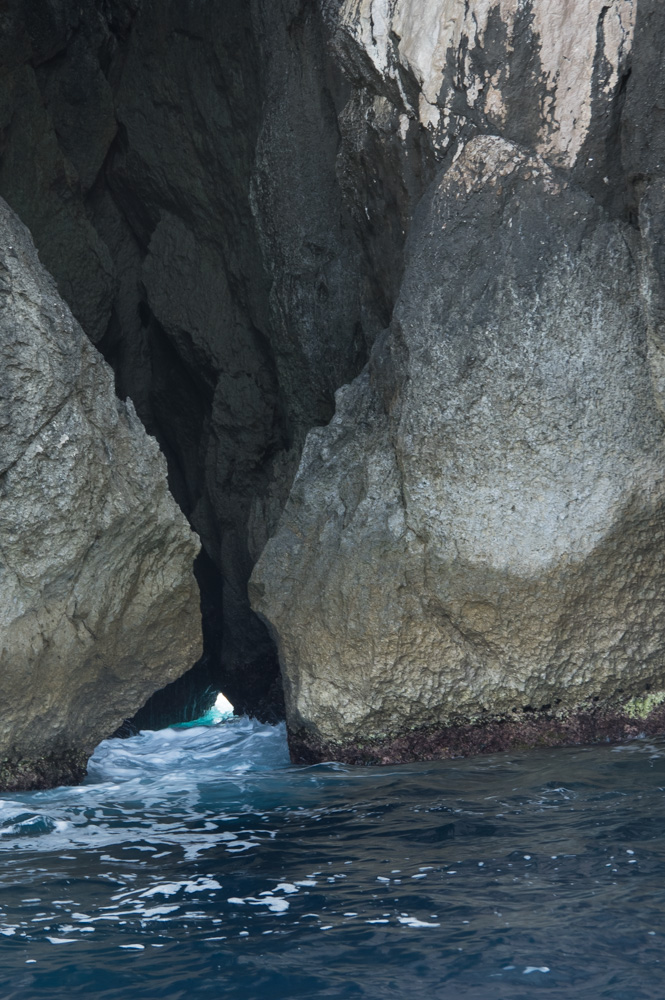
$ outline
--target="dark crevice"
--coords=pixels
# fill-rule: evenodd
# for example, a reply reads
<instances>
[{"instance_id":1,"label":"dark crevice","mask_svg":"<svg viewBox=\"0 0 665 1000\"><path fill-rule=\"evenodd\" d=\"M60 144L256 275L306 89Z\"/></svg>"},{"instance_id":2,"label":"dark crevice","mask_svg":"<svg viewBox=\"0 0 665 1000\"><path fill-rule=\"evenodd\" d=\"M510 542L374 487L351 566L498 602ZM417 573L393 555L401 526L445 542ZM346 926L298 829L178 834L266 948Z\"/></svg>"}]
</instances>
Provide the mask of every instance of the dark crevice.
<instances>
[{"instance_id":1,"label":"dark crevice","mask_svg":"<svg viewBox=\"0 0 665 1000\"><path fill-rule=\"evenodd\" d=\"M193 721L206 713L212 706L218 693L222 688L221 650L223 625L221 612L222 602L222 583L219 573L211 559L202 551L195 562L194 569L201 595L201 608L203 629L204 651L200 660L184 675L155 693L133 718L124 722L115 735L125 737L133 735L143 729L157 729L176 724Z\"/></svg>"},{"instance_id":2,"label":"dark crevice","mask_svg":"<svg viewBox=\"0 0 665 1000\"><path fill-rule=\"evenodd\" d=\"M4 40L4 61L22 85L21 66L29 65L34 89L11 91L0 124L0 191L30 227L40 252L77 318L114 370L117 395L132 402L147 431L155 436L167 460L169 487L203 542L195 573L201 589L204 656L185 676L152 697L130 725L151 726L191 718L221 689L238 710L275 721L285 710L276 650L266 628L251 610L246 587L256 557L277 526L308 430L333 417L335 391L361 372L377 337L390 323L404 268L404 248L413 209L434 173L435 161L427 139L415 124L405 145L399 139L399 111L388 122L376 119L364 70L354 80L336 58L318 6L286 0L185 5L175 0L98 0L84 6L74 0L14 2L12 36ZM415 103L418 82L402 67L402 83Z\"/></svg>"}]
</instances>

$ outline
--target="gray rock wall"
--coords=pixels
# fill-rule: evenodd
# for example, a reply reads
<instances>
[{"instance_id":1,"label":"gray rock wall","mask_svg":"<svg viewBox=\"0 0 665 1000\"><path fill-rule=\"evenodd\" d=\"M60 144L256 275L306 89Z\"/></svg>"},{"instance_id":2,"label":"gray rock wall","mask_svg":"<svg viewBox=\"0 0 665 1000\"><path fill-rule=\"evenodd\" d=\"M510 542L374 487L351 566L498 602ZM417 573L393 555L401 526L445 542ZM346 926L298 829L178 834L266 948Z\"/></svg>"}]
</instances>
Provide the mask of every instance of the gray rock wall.
<instances>
[{"instance_id":1,"label":"gray rock wall","mask_svg":"<svg viewBox=\"0 0 665 1000\"><path fill-rule=\"evenodd\" d=\"M437 165L408 230L405 271L390 327L374 346L366 372L338 393L336 414L328 427L310 432L286 511L254 570L251 586L254 606L271 624L282 658L293 750L300 759L396 760L540 740L553 742L638 731L645 721L631 698L665 688L664 653L662 342L659 224L662 193L659 126L644 113L658 97L657 57L647 36L663 30L662 14L649 2L571 5L546 3L351 0L327 8L336 50L348 73L398 122L404 142L414 129L426 137Z\"/></svg>"},{"instance_id":2,"label":"gray rock wall","mask_svg":"<svg viewBox=\"0 0 665 1000\"><path fill-rule=\"evenodd\" d=\"M565 187L542 160L497 137L474 138L432 192L410 234L408 264L391 329L373 354L368 372L338 394L336 414L329 427L311 433L279 531L266 548L253 575L255 605L273 623L286 669L291 728L309 730L327 743L384 739L413 728L520 715L523 710L575 711L595 698L607 702L662 683L664 482L663 424L647 361L647 328L628 227L609 220L587 196Z\"/></svg>"},{"instance_id":3,"label":"gray rock wall","mask_svg":"<svg viewBox=\"0 0 665 1000\"><path fill-rule=\"evenodd\" d=\"M171 490L204 544L207 651L216 681L238 706L267 715L279 711L278 644L292 730L348 742L362 729L382 735L510 711L581 706L657 685L658 615L649 631L646 593L658 592L660 417L664 382L662 220L663 132L660 121L665 10L657 0L600 0L555 4L548 0L229 0L223 4L113 0L82 6L69 0L11 1L1 11L0 58L6 84L0 102L0 190L27 224L64 298L114 368L118 393L129 398L167 457ZM652 537L645 587L619 585L628 557L611 545L636 545L643 521ZM598 634L564 623L569 600L585 608L597 573ZM263 551L252 594L262 622L250 609L246 582Z\"/></svg>"},{"instance_id":4,"label":"gray rock wall","mask_svg":"<svg viewBox=\"0 0 665 1000\"><path fill-rule=\"evenodd\" d=\"M315 5L294 0L251 4L238 0L217 4L124 0L84 5L63 0L14 1L3 14L4 105L0 109L0 191L32 231L43 259L82 326L114 367L119 395L133 399L138 415L166 454L172 491L200 537L209 561L201 579L219 578L213 587L203 584L216 678L237 706L267 713L279 708L276 656L264 627L250 610L245 587L254 562L281 513L308 429L331 419L336 388L359 373L373 337L390 318L390 292L368 272L336 169L340 140L338 113L349 91L326 47L322 19Z\"/></svg>"},{"instance_id":5,"label":"gray rock wall","mask_svg":"<svg viewBox=\"0 0 665 1000\"><path fill-rule=\"evenodd\" d=\"M0 630L0 675L2 679L2 709L0 713L0 784L1 788L41 787L82 778L88 756L100 740L108 736L159 687L186 671L200 654L201 636L198 590L191 569L199 544L167 489L165 464L155 441L147 436L131 405L116 399L111 369L81 331L38 258L28 232L4 202L0 201Z\"/></svg>"}]
</instances>

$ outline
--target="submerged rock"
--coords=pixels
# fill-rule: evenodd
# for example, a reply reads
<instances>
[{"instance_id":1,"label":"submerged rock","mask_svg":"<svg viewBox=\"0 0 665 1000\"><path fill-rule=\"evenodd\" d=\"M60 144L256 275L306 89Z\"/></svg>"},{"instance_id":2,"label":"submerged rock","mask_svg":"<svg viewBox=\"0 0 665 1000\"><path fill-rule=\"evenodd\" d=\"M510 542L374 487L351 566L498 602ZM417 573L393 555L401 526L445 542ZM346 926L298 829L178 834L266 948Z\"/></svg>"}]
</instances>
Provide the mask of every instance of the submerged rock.
<instances>
[{"instance_id":1,"label":"submerged rock","mask_svg":"<svg viewBox=\"0 0 665 1000\"><path fill-rule=\"evenodd\" d=\"M165 463L154 440L146 434L132 407L115 398L112 370L86 338L39 261L28 231L0 200L0 615L0 662L4 700L0 717L0 788L38 787L80 779L93 747L143 704L152 691L183 673L200 654L200 618L198 592L191 569L199 544L167 489Z\"/></svg>"}]
</instances>

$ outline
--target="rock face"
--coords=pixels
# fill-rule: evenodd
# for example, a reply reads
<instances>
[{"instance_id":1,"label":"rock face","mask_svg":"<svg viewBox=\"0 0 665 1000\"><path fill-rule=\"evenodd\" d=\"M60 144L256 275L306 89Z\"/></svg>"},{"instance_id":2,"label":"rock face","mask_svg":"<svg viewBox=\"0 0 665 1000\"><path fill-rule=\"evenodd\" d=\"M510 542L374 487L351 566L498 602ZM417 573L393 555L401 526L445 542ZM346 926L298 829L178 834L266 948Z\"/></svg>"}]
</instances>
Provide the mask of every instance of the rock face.
<instances>
[{"instance_id":1,"label":"rock face","mask_svg":"<svg viewBox=\"0 0 665 1000\"><path fill-rule=\"evenodd\" d=\"M159 687L183 673L199 657L201 640L198 591L191 568L199 543L167 490L165 464L155 441L147 436L131 405L116 400L111 369L86 338L39 261L28 231L0 200L0 640L3 704L0 716L0 788L43 787L80 779L90 752Z\"/></svg>"},{"instance_id":2,"label":"rock face","mask_svg":"<svg viewBox=\"0 0 665 1000\"><path fill-rule=\"evenodd\" d=\"M544 161L495 136L472 139L435 188L412 230L408 264L391 329L376 348L367 373L337 395L337 412L329 427L311 433L281 527L254 570L255 605L275 625L288 678L292 728L307 727L326 742L393 736L405 729L501 717L545 707L566 711L662 680L665 517L663 424L647 361L647 332L627 228L607 220L586 195L565 189Z\"/></svg>"},{"instance_id":3,"label":"rock face","mask_svg":"<svg viewBox=\"0 0 665 1000\"><path fill-rule=\"evenodd\" d=\"M358 2L343 3L332 12L338 48L405 116L401 127L427 129L440 166L415 215L406 246L406 269L390 327L376 343L364 374L338 393L336 414L328 427L310 432L281 526L262 554L252 579L253 604L272 626L282 659L292 746L298 759L394 760L480 749L520 740L553 742L619 733L642 718L631 697L665 687L664 443L660 237L650 227L662 225L663 185L652 176L612 182L622 170L620 138L629 160L633 137L621 133L621 113L635 27L635 6L630 2L570 4L491 2ZM654 99L642 82L644 103Z\"/></svg>"},{"instance_id":4,"label":"rock face","mask_svg":"<svg viewBox=\"0 0 665 1000\"><path fill-rule=\"evenodd\" d=\"M0 192L30 228L41 256L85 331L113 366L119 395L130 400L167 457L170 489L205 546L199 564L207 661L189 688L215 681L239 708L273 716L280 711L279 645L293 745L301 732L306 754L340 755L366 735L388 747L412 732L435 734L432 752L445 752L451 725L487 734L490 726L548 725L557 739L593 704L619 723L624 699L664 685L659 669L660 414L665 383L663 217L665 5L659 0L238 0L206 4L175 0L8 0L0 12ZM259 618L250 608L246 583L263 550L252 591ZM593 719L577 732L601 732ZM401 756L430 753L408 745Z\"/></svg>"},{"instance_id":5,"label":"rock face","mask_svg":"<svg viewBox=\"0 0 665 1000\"><path fill-rule=\"evenodd\" d=\"M363 289L362 251L343 199L335 165L340 141L337 112L346 91L325 47L322 19L316 5L295 0L191 4L182 0L107 0L82 5L76 0L12 0L0 12L0 60L4 82L0 110L0 192L31 230L42 258L77 319L115 369L118 394L132 399L138 415L167 456L171 490L203 542L205 556L199 574L206 613L206 635L216 681L238 707L266 713L279 710L278 666L272 642L249 606L246 584L254 562L281 513L308 429L331 419L336 389L359 373L374 335L390 320L388 283L381 282L381 299Z\"/></svg>"}]
</instances>

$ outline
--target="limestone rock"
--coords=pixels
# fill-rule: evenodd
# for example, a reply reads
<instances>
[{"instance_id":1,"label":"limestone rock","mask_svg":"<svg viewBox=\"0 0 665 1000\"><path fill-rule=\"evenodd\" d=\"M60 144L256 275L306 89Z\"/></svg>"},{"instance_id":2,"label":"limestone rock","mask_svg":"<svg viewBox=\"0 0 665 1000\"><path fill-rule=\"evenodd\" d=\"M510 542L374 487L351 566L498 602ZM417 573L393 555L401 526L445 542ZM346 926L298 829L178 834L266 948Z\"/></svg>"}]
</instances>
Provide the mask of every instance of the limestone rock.
<instances>
[{"instance_id":1,"label":"limestone rock","mask_svg":"<svg viewBox=\"0 0 665 1000\"><path fill-rule=\"evenodd\" d=\"M403 129L415 120L429 131L436 151L442 154L471 119L520 137L557 165L573 167L581 154L591 128L595 101L611 104L626 72L634 37L637 5L631 0L587 0L554 4L547 0L343 0L328 13L341 59L373 82L404 114Z\"/></svg>"},{"instance_id":2,"label":"limestone rock","mask_svg":"<svg viewBox=\"0 0 665 1000\"><path fill-rule=\"evenodd\" d=\"M191 570L199 542L167 490L165 463L154 440L146 434L131 405L116 400L111 369L84 335L37 257L30 235L4 202L0 202L0 625L0 661L3 695L0 717L0 788L31 787L79 778L95 745L142 705L152 692L188 669L200 654L200 618L198 592Z\"/></svg>"},{"instance_id":3,"label":"limestone rock","mask_svg":"<svg viewBox=\"0 0 665 1000\"><path fill-rule=\"evenodd\" d=\"M663 419L649 361L649 328L632 230L606 213L536 154L495 135L469 141L454 165L443 172L421 205L410 234L402 289L390 328L374 349L366 373L337 394L337 412L329 427L311 431L281 526L262 554L252 577L253 606L272 624L283 666L290 730L313 749L398 739L410 730L522 718L527 711L554 717L616 707L636 693L665 685L665 454Z\"/></svg>"},{"instance_id":4,"label":"limestone rock","mask_svg":"<svg viewBox=\"0 0 665 1000\"><path fill-rule=\"evenodd\" d=\"M429 187L450 170L464 146L481 136L499 137L558 173L556 183L585 193L605 218L628 226L628 239L641 268L650 375L658 401L665 385L660 207L665 145L663 127L665 7L661 0L232 0L194 4L178 0L108 0L90 5L68 0L9 0L0 11L0 192L29 227L43 260L77 319L114 368L118 393L131 401L167 457L170 488L205 547L196 569L203 584L208 677L240 707L264 715L280 711L278 660L265 628L249 607L246 585L255 560L277 526L309 430L331 420L335 391L360 373L378 335L390 325L403 278L407 236L412 260ZM486 232L505 223L495 214ZM452 265L463 284L462 260Z\"/></svg>"}]
</instances>

